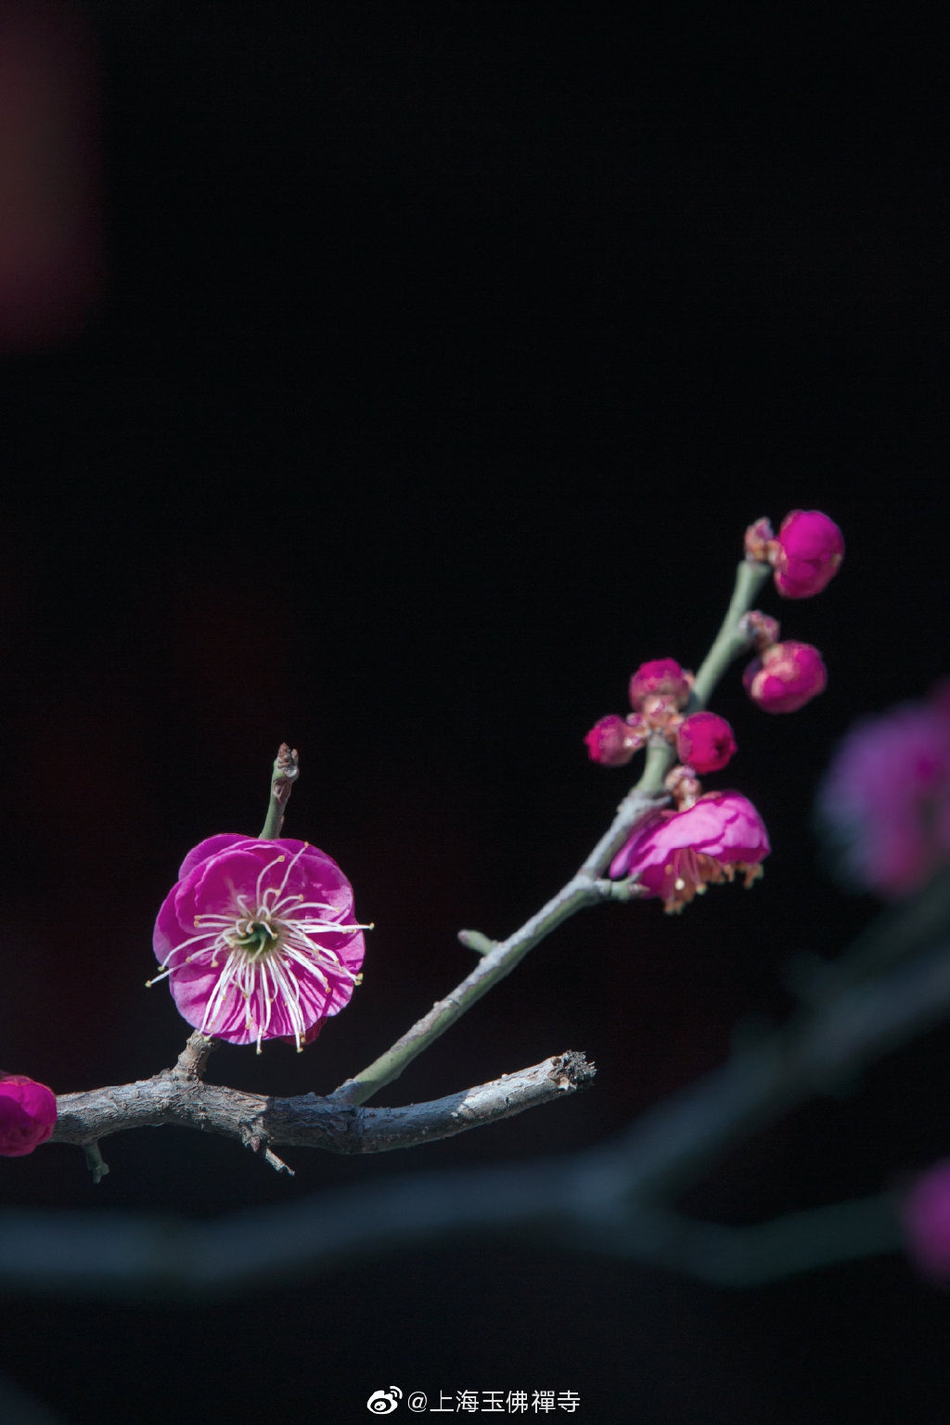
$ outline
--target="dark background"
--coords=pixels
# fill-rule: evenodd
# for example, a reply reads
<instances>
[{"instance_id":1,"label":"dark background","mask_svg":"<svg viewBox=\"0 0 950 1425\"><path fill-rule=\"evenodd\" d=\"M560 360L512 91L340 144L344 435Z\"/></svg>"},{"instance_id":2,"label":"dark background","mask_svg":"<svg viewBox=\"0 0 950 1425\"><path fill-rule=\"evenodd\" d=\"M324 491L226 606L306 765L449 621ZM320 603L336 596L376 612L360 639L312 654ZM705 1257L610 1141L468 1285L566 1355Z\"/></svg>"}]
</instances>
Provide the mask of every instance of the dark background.
<instances>
[{"instance_id":1,"label":"dark background","mask_svg":"<svg viewBox=\"0 0 950 1425\"><path fill-rule=\"evenodd\" d=\"M360 917L374 920L363 988L310 1052L220 1050L210 1076L265 1092L327 1091L382 1050L472 966L454 934L462 924L505 935L564 881L603 829L629 779L587 763L581 737L604 712L624 712L627 676L646 657L698 664L721 619L746 523L818 506L841 524L849 547L842 575L817 601L762 604L826 655L829 691L794 718L765 718L746 702L734 670L715 699L741 746L727 775L764 813L775 848L762 885L715 892L675 920L652 904L590 912L563 928L386 1092L384 1103L434 1097L574 1047L600 1066L592 1093L410 1155L349 1162L297 1151L295 1179L278 1178L234 1145L166 1130L110 1140L111 1177L94 1188L76 1150L56 1146L0 1169L1 1200L54 1206L147 1207L205 1216L416 1167L510 1159L589 1145L725 1059L736 1023L788 1011L779 971L796 949L834 956L877 909L870 897L845 897L819 871L809 812L816 778L855 715L925 691L945 666L942 370L936 8L628 7L105 4L35 10L83 37L91 179L82 202L100 244L55 336L22 318L0 366L3 477L0 642L3 800L0 1031L3 1064L66 1091L145 1076L173 1060L185 1031L164 986L146 993L152 920L186 849L208 834L259 829L277 743L300 747L303 773L285 828L329 850L354 883ZM200 1311L12 1300L2 1305L1 1364L72 1420L362 1419L373 1388L574 1388L596 1422L934 1422L946 1420L948 1302L895 1257L737 1295L634 1266L510 1243L454 1241ZM950 1036L941 1030L733 1152L688 1199L697 1214L738 1223L875 1190L949 1152Z\"/></svg>"}]
</instances>

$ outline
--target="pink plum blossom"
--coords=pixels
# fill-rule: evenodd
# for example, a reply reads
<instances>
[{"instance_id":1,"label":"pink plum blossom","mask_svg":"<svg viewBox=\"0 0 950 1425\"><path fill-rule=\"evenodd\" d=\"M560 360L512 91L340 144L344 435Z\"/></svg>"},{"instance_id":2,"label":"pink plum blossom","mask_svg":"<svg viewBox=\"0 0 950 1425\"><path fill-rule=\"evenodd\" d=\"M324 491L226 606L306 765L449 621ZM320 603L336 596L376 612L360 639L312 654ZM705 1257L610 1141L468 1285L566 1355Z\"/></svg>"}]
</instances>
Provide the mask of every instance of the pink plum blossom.
<instances>
[{"instance_id":1,"label":"pink plum blossom","mask_svg":"<svg viewBox=\"0 0 950 1425\"><path fill-rule=\"evenodd\" d=\"M908 1254L922 1274L935 1281L950 1282L950 1160L944 1160L923 1174L907 1194L902 1204L901 1217Z\"/></svg>"},{"instance_id":2,"label":"pink plum blossom","mask_svg":"<svg viewBox=\"0 0 950 1425\"><path fill-rule=\"evenodd\" d=\"M775 546L771 556L776 588L785 598L796 599L811 597L823 590L837 572L844 557L844 540L840 529L828 516L819 511L795 510L786 516L774 541Z\"/></svg>"},{"instance_id":3,"label":"pink plum blossom","mask_svg":"<svg viewBox=\"0 0 950 1425\"><path fill-rule=\"evenodd\" d=\"M57 1117L56 1097L48 1087L25 1075L0 1073L0 1155L12 1157L26 1155L51 1137Z\"/></svg>"},{"instance_id":4,"label":"pink plum blossom","mask_svg":"<svg viewBox=\"0 0 950 1425\"><path fill-rule=\"evenodd\" d=\"M351 997L364 956L363 928L352 921L353 890L334 860L308 843L287 839L255 839L224 833L203 841L184 858L178 880L159 911L154 932L154 948L162 969L150 984L167 977L175 1003L186 1021L203 1033L237 1044L260 1043L263 1039L288 1038L300 1048L315 1037L326 1018L339 1012Z\"/></svg>"},{"instance_id":5,"label":"pink plum blossom","mask_svg":"<svg viewBox=\"0 0 950 1425\"><path fill-rule=\"evenodd\" d=\"M861 722L846 736L818 792L818 817L831 842L838 848L846 876L863 888L889 898L909 895L923 886L940 866L950 863L950 686L948 682L935 690L927 701L899 705L881 716Z\"/></svg>"},{"instance_id":6,"label":"pink plum blossom","mask_svg":"<svg viewBox=\"0 0 950 1425\"><path fill-rule=\"evenodd\" d=\"M632 676L629 687L630 703L635 711L649 711L648 700L657 699L668 700L671 706L683 708L688 700L693 682L692 674L686 673L674 659L667 658L644 662Z\"/></svg>"},{"instance_id":7,"label":"pink plum blossom","mask_svg":"<svg viewBox=\"0 0 950 1425\"><path fill-rule=\"evenodd\" d=\"M746 668L743 675L743 684L751 700L764 711L777 714L796 711L824 690L827 680L827 673L820 654L813 646L794 640L786 640L765 649L760 657L753 660Z\"/></svg>"},{"instance_id":8,"label":"pink plum blossom","mask_svg":"<svg viewBox=\"0 0 950 1425\"><path fill-rule=\"evenodd\" d=\"M725 767L737 750L731 727L725 719L709 711L700 711L689 716L679 726L676 736L677 754L681 762L690 765L698 774L720 770Z\"/></svg>"},{"instance_id":9,"label":"pink plum blossom","mask_svg":"<svg viewBox=\"0 0 950 1425\"><path fill-rule=\"evenodd\" d=\"M683 811L663 811L637 829L610 865L610 876L615 879L627 876L636 877L649 896L662 898L666 912L678 912L697 894L704 894L707 884L733 880L736 871L743 873L747 887L761 875L761 863L771 850L764 823L751 802L735 791L707 793Z\"/></svg>"},{"instance_id":10,"label":"pink plum blossom","mask_svg":"<svg viewBox=\"0 0 950 1425\"><path fill-rule=\"evenodd\" d=\"M646 729L628 722L616 715L609 715L600 719L584 738L591 760L607 766L621 766L630 761L634 754L646 741Z\"/></svg>"}]
</instances>

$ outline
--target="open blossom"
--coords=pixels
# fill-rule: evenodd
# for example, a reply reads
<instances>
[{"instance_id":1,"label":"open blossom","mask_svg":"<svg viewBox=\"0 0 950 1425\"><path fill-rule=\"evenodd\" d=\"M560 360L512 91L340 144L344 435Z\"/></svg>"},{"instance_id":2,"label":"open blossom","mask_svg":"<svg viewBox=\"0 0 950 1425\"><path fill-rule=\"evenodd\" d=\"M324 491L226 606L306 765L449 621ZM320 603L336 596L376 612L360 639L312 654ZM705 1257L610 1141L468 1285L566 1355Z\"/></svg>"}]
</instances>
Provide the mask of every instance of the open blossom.
<instances>
[{"instance_id":1,"label":"open blossom","mask_svg":"<svg viewBox=\"0 0 950 1425\"><path fill-rule=\"evenodd\" d=\"M884 715L861 722L846 736L819 790L817 806L820 826L838 853L846 878L885 897L907 896L922 887L939 866L950 864L950 684L943 684L924 702L901 704Z\"/></svg>"},{"instance_id":2,"label":"open blossom","mask_svg":"<svg viewBox=\"0 0 950 1425\"><path fill-rule=\"evenodd\" d=\"M743 684L750 698L764 711L771 713L789 713L799 709L824 690L828 679L825 666L818 650L809 644L794 640L787 640L769 647L746 667L743 676Z\"/></svg>"},{"instance_id":3,"label":"open blossom","mask_svg":"<svg viewBox=\"0 0 950 1425\"><path fill-rule=\"evenodd\" d=\"M774 569L774 580L778 592L785 597L795 599L811 597L823 590L837 572L844 557L844 540L840 529L828 516L819 511L795 510L785 517L775 540L771 557Z\"/></svg>"},{"instance_id":4,"label":"open blossom","mask_svg":"<svg viewBox=\"0 0 950 1425\"><path fill-rule=\"evenodd\" d=\"M24 1075L0 1073L0 1156L25 1156L51 1137L57 1117L57 1105L55 1096L49 1088Z\"/></svg>"},{"instance_id":5,"label":"open blossom","mask_svg":"<svg viewBox=\"0 0 950 1425\"><path fill-rule=\"evenodd\" d=\"M725 767L737 750L731 727L725 719L709 711L701 711L691 715L680 724L676 736L677 754L681 762L690 765L698 774L720 770Z\"/></svg>"},{"instance_id":6,"label":"open blossom","mask_svg":"<svg viewBox=\"0 0 950 1425\"><path fill-rule=\"evenodd\" d=\"M277 1037L290 1039L300 1048L315 1037L326 1018L339 1012L350 999L364 955L363 927L352 922L353 889L332 858L309 844L289 839L255 839L224 833L204 840L184 858L177 882L161 907L155 926L154 949L163 969L149 984L168 977L174 1001L185 1020L201 1032L240 1045Z\"/></svg>"},{"instance_id":7,"label":"open blossom","mask_svg":"<svg viewBox=\"0 0 950 1425\"><path fill-rule=\"evenodd\" d=\"M902 1204L901 1218L908 1254L921 1272L935 1281L950 1282L950 1160L944 1160L922 1175L908 1193Z\"/></svg>"},{"instance_id":8,"label":"open blossom","mask_svg":"<svg viewBox=\"0 0 950 1425\"><path fill-rule=\"evenodd\" d=\"M738 792L730 791L706 793L685 811L664 811L638 829L610 864L610 877L636 876L650 897L662 897L666 912L678 912L710 883L732 881L737 871L743 874L747 887L761 875L761 863L771 850L766 829L755 807Z\"/></svg>"}]
</instances>

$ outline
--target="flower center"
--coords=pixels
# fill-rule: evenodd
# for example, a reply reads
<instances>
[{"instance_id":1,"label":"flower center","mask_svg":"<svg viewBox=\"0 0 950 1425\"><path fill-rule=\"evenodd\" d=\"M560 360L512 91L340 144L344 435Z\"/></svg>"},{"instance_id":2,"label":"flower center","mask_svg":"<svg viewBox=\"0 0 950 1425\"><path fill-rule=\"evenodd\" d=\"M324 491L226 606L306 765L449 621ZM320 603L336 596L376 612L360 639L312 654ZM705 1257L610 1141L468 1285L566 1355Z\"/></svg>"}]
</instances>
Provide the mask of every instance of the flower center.
<instances>
[{"instance_id":1,"label":"flower center","mask_svg":"<svg viewBox=\"0 0 950 1425\"><path fill-rule=\"evenodd\" d=\"M240 918L235 921L233 930L224 932L222 938L232 950L240 952L246 960L252 963L259 960L278 947L281 939L280 932L282 928L279 920L275 921L267 907L261 907L255 915Z\"/></svg>"}]
</instances>

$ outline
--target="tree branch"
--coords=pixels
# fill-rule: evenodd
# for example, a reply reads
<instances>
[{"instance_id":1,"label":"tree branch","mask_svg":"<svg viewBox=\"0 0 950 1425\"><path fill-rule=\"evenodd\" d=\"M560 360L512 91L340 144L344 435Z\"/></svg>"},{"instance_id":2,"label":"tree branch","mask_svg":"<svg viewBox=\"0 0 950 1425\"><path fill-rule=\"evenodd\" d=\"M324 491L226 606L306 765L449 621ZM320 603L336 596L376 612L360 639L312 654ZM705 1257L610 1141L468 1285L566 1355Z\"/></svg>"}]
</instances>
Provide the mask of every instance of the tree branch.
<instances>
[{"instance_id":1,"label":"tree branch","mask_svg":"<svg viewBox=\"0 0 950 1425\"><path fill-rule=\"evenodd\" d=\"M288 1098L267 1097L207 1083L176 1068L135 1083L58 1096L58 1119L51 1141L86 1145L118 1132L145 1126L178 1125L232 1137L260 1152L281 1145L318 1148L342 1154L374 1153L409 1147L443 1138L508 1117L553 1100L590 1083L595 1072L582 1055L571 1051L516 1073L433 1101L396 1108L369 1109L339 1104L312 1094Z\"/></svg>"},{"instance_id":2,"label":"tree branch","mask_svg":"<svg viewBox=\"0 0 950 1425\"><path fill-rule=\"evenodd\" d=\"M665 1206L739 1139L817 1093L833 1091L841 1079L950 1015L950 942L944 939L872 981L853 984L814 1013L803 1012L785 1028L736 1053L722 1068L661 1104L613 1140L576 1154L533 1162L401 1175L287 1204L228 1215L206 1224L144 1214L47 1212L14 1208L0 1214L0 1290L115 1296L216 1296L462 1231L503 1233L650 1262L721 1284L752 1285L820 1266L893 1250L900 1242L894 1199L886 1196L804 1212L742 1228L690 1221ZM397 1146L392 1136L412 1110L344 1109L309 1096L301 1101L374 1124L381 1148ZM917 935L919 912L912 904L888 916L892 936ZM452 1118L466 1095L420 1107L458 1131L470 1125ZM560 1059L526 1072L527 1076L546 1070L545 1098L564 1091L557 1080L571 1071ZM473 1092L485 1094L499 1109L520 1074Z\"/></svg>"}]
</instances>

